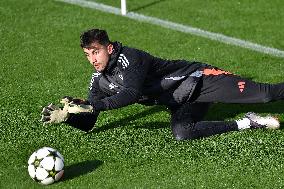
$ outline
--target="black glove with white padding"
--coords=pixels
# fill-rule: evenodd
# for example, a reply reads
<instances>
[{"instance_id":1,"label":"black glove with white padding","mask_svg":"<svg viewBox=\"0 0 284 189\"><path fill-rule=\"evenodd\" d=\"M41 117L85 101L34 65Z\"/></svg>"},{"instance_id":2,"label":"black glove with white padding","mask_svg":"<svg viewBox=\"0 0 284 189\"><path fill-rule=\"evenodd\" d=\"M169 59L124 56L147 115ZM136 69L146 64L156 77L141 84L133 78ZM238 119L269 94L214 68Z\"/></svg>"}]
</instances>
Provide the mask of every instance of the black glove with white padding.
<instances>
[{"instance_id":1,"label":"black glove with white padding","mask_svg":"<svg viewBox=\"0 0 284 189\"><path fill-rule=\"evenodd\" d=\"M47 124L60 123L64 122L74 127L84 131L88 131L92 129L93 128L96 121L99 113L97 113L93 112L93 107L86 101L82 99L79 99L66 96L62 98L60 102L64 105L62 108L57 106L53 104L51 104L43 108L42 113L41 121L46 125Z\"/></svg>"}]
</instances>

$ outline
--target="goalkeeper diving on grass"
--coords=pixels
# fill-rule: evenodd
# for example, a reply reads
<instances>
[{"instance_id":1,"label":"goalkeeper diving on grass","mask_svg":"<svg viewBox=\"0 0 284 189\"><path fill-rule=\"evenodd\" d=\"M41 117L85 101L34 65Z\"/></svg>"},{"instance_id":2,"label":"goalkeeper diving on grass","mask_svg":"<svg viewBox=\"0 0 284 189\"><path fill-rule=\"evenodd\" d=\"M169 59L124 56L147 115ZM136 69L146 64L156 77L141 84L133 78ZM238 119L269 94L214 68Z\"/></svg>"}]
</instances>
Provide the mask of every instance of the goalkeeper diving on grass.
<instances>
[{"instance_id":1,"label":"goalkeeper diving on grass","mask_svg":"<svg viewBox=\"0 0 284 189\"><path fill-rule=\"evenodd\" d=\"M284 83L272 84L258 83L213 66L207 64L194 61L178 60L166 60L151 55L144 51L122 45L120 42L110 42L107 32L104 30L94 28L83 32L80 37L80 45L88 60L95 70L91 78L88 99L85 100L71 97L62 98L63 108L51 104L43 108L41 120L46 124L59 123L64 122L85 131L91 130L94 126L100 112L123 107L136 103L147 105L164 105L170 110L171 118L171 127L174 138L178 140L194 139L199 138L206 137L231 131L238 131L246 129L255 129L259 128L278 129L280 126L278 119L269 115L265 116L261 116L251 112L247 113L243 118L233 121L205 121L203 119L209 107L213 103L265 103L284 99Z\"/></svg>"}]
</instances>

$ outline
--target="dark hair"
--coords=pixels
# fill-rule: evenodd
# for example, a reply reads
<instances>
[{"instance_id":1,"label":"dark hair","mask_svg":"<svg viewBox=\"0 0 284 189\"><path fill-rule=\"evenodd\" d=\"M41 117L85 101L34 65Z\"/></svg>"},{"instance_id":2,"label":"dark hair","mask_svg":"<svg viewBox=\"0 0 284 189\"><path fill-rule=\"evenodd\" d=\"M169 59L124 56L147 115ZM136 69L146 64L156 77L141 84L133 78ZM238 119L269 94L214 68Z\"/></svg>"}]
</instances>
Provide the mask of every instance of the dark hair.
<instances>
[{"instance_id":1,"label":"dark hair","mask_svg":"<svg viewBox=\"0 0 284 189\"><path fill-rule=\"evenodd\" d=\"M80 46L83 48L88 48L95 42L96 42L102 45L108 45L110 42L107 32L104 30L97 29L93 28L95 29L91 29L84 32L80 35Z\"/></svg>"}]
</instances>

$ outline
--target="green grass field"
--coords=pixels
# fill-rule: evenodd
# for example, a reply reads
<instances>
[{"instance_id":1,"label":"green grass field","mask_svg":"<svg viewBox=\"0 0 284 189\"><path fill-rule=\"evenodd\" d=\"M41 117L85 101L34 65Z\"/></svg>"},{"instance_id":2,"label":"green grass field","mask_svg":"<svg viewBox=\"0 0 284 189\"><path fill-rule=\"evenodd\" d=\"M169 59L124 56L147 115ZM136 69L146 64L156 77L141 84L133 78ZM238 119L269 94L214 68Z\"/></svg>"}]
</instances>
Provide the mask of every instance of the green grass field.
<instances>
[{"instance_id":1,"label":"green grass field","mask_svg":"<svg viewBox=\"0 0 284 189\"><path fill-rule=\"evenodd\" d=\"M57 148L65 158L65 175L61 181L47 188L284 188L284 134L282 129L274 131L260 130L227 133L203 139L178 142L172 137L169 120L170 116L163 106L148 107L136 105L101 113L95 130L91 133L84 133L65 124L45 126L39 121L42 107L52 102L58 103L60 98L66 95L85 98L91 75L93 71L79 47L79 36L82 31L94 27L103 28L107 30L112 40L117 40L128 46L144 49L152 54L163 58L196 60L214 65L257 81L275 83L284 81L284 58L275 57L234 46L136 21L91 9L75 6L52 0L0 0L0 36L0 58L1 78L0 91L1 96L0 107L0 188L43 188L29 177L27 169L27 160L34 151L44 146ZM128 2L129 9L139 13L188 25L284 50L284 2L280 0L259 0L254 2L247 0L234 1L162 0L158 1L150 0L133 0ZM218 104L214 105L206 118L208 120L231 120L239 117L250 110L259 113L269 113L279 116L281 122L284 121L284 102L275 102L263 105L234 105ZM118 7L120 1L100 0L98 2Z\"/></svg>"}]
</instances>

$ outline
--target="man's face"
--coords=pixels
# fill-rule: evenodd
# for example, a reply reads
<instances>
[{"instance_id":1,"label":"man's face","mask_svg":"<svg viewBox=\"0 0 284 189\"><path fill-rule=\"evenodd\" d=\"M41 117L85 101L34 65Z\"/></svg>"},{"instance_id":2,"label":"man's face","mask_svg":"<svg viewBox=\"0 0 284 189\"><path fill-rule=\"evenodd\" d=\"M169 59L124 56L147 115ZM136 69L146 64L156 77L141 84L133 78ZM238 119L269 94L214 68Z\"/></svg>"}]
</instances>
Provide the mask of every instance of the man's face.
<instances>
[{"instance_id":1,"label":"man's face","mask_svg":"<svg viewBox=\"0 0 284 189\"><path fill-rule=\"evenodd\" d=\"M106 67L109 61L111 55L113 51L113 46L114 45L110 44L106 46L100 44L96 42L92 44L90 48L83 48L83 50L88 60L98 72L102 72Z\"/></svg>"}]
</instances>

